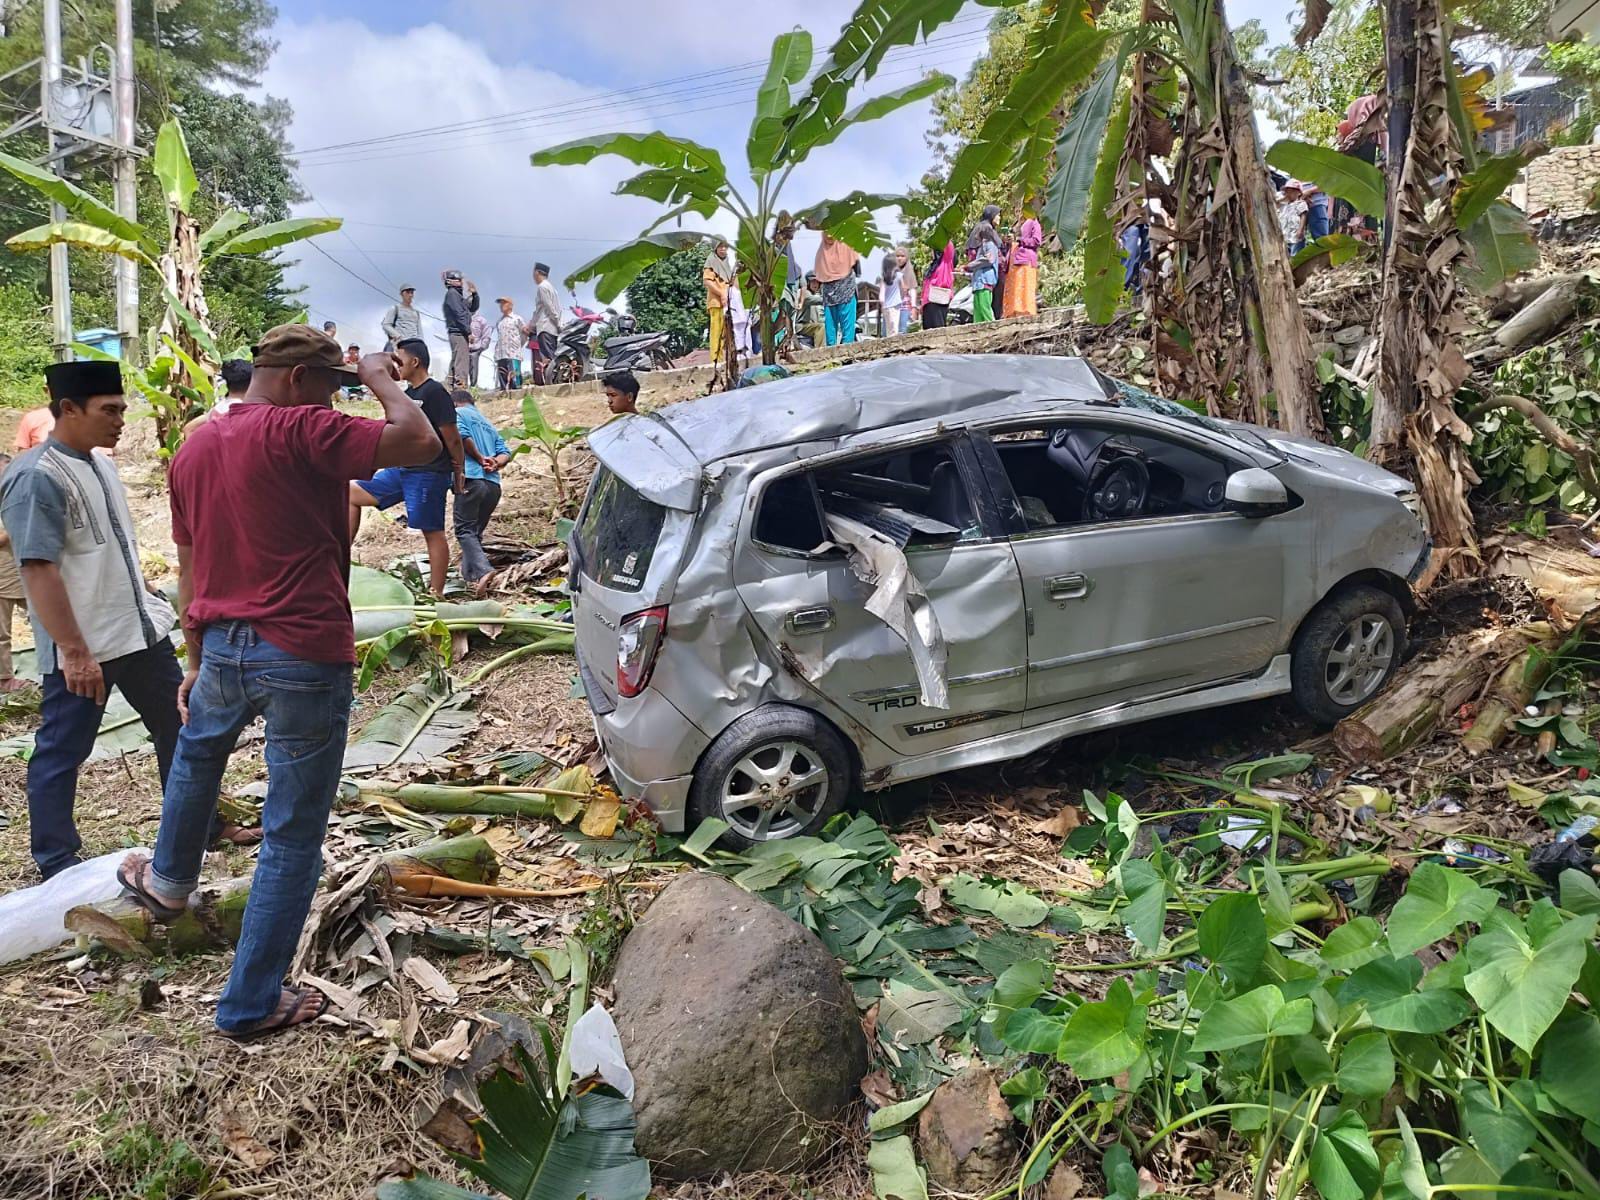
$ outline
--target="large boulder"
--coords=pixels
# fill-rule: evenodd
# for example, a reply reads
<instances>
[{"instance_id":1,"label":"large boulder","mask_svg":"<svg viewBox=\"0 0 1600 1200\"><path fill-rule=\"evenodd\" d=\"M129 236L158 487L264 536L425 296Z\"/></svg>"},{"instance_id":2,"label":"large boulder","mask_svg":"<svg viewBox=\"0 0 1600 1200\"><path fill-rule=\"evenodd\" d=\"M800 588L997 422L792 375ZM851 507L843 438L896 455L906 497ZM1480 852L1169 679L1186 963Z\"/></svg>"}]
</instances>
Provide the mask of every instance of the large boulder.
<instances>
[{"instance_id":1,"label":"large boulder","mask_svg":"<svg viewBox=\"0 0 1600 1200\"><path fill-rule=\"evenodd\" d=\"M930 1178L950 1191L987 1194L1010 1176L1018 1154L1013 1115L988 1067L970 1066L940 1085L919 1115L919 1148Z\"/></svg>"},{"instance_id":2,"label":"large boulder","mask_svg":"<svg viewBox=\"0 0 1600 1200\"><path fill-rule=\"evenodd\" d=\"M635 1082L636 1146L667 1177L690 1178L722 1171L796 1169L814 1161L833 1140L822 1126L837 1120L853 1098L866 1068L867 1047L852 996L833 957L819 939L779 911L717 875L697 873L680 877L663 890L625 940L615 965L613 1014Z\"/></svg>"}]
</instances>

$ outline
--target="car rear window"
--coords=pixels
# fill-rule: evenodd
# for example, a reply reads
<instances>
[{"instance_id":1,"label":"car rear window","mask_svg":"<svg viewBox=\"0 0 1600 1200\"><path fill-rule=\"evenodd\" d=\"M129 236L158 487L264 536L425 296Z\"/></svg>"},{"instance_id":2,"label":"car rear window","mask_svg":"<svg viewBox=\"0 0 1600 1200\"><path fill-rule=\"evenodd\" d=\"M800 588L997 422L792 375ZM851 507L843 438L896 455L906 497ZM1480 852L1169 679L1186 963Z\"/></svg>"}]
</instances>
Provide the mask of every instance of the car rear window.
<instances>
[{"instance_id":1,"label":"car rear window","mask_svg":"<svg viewBox=\"0 0 1600 1200\"><path fill-rule=\"evenodd\" d=\"M610 470L602 467L596 476L575 533L582 574L603 586L627 592L638 592L644 584L661 532L666 510L638 494Z\"/></svg>"}]
</instances>

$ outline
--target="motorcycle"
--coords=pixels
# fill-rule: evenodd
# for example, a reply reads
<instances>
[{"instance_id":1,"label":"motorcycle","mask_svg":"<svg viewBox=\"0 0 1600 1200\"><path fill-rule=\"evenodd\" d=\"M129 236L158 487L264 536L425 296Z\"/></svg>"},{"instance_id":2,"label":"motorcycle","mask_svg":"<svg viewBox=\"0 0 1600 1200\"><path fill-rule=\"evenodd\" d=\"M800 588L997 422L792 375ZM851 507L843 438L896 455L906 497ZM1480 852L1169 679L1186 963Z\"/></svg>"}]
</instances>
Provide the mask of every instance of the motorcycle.
<instances>
[{"instance_id":1,"label":"motorcycle","mask_svg":"<svg viewBox=\"0 0 1600 1200\"><path fill-rule=\"evenodd\" d=\"M672 358L668 346L669 334L665 332L651 333L637 333L637 320L631 313L615 315L614 321L617 334L605 340L601 346L607 358L597 369L602 373L624 370L665 370L673 367Z\"/></svg>"},{"instance_id":2,"label":"motorcycle","mask_svg":"<svg viewBox=\"0 0 1600 1200\"><path fill-rule=\"evenodd\" d=\"M957 290L952 297L947 309L946 325L961 325L973 323L973 291L969 284Z\"/></svg>"},{"instance_id":3,"label":"motorcycle","mask_svg":"<svg viewBox=\"0 0 1600 1200\"><path fill-rule=\"evenodd\" d=\"M593 329L607 319L606 314L585 309L581 306L573 306L571 318L563 322L558 332L556 354L547 368L547 382L560 383L577 382L592 372L590 342Z\"/></svg>"}]
</instances>

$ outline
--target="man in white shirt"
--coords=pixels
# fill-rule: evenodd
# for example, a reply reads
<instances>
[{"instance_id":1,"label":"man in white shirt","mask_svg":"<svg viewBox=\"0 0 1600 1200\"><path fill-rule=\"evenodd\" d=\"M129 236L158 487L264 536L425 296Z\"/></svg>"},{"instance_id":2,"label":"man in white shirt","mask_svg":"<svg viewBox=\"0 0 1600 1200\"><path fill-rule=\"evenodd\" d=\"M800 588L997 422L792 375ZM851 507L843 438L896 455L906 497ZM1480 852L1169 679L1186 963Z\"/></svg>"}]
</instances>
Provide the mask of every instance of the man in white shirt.
<instances>
[{"instance_id":1,"label":"man in white shirt","mask_svg":"<svg viewBox=\"0 0 1600 1200\"><path fill-rule=\"evenodd\" d=\"M532 328L536 341L533 359L535 382L541 385L547 382L546 369L556 356L561 318L561 305L555 288L548 278L549 267L541 262L534 265L534 277L536 284L535 312Z\"/></svg>"},{"instance_id":2,"label":"man in white shirt","mask_svg":"<svg viewBox=\"0 0 1600 1200\"><path fill-rule=\"evenodd\" d=\"M385 349L391 351L402 341L422 338L421 316L413 304L416 288L410 285L400 288L398 304L391 306L382 319L381 326L388 340Z\"/></svg>"},{"instance_id":3,"label":"man in white shirt","mask_svg":"<svg viewBox=\"0 0 1600 1200\"><path fill-rule=\"evenodd\" d=\"M45 879L81 861L73 814L78 770L92 751L111 686L119 689L151 733L164 786L180 728L177 694L182 677L169 636L176 620L172 606L145 585L127 497L110 459L93 451L115 447L127 413L118 363L74 362L51 364L45 371L55 425L47 441L17 457L0 481L0 515L18 561L34 627L43 686L41 722L27 769L31 851Z\"/></svg>"}]
</instances>

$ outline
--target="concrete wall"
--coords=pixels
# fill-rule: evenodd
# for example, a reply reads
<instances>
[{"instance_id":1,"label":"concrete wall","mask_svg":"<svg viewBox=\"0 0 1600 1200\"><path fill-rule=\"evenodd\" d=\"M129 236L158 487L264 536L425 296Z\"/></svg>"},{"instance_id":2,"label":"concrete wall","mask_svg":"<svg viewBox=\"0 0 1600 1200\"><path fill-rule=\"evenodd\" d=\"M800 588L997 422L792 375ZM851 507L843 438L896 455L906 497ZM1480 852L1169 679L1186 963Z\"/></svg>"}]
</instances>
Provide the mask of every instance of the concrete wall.
<instances>
[{"instance_id":1,"label":"concrete wall","mask_svg":"<svg viewBox=\"0 0 1600 1200\"><path fill-rule=\"evenodd\" d=\"M1526 211L1533 215L1547 209L1558 216L1574 216L1590 211L1590 195L1600 181L1600 144L1555 147L1530 163L1526 169Z\"/></svg>"}]
</instances>

